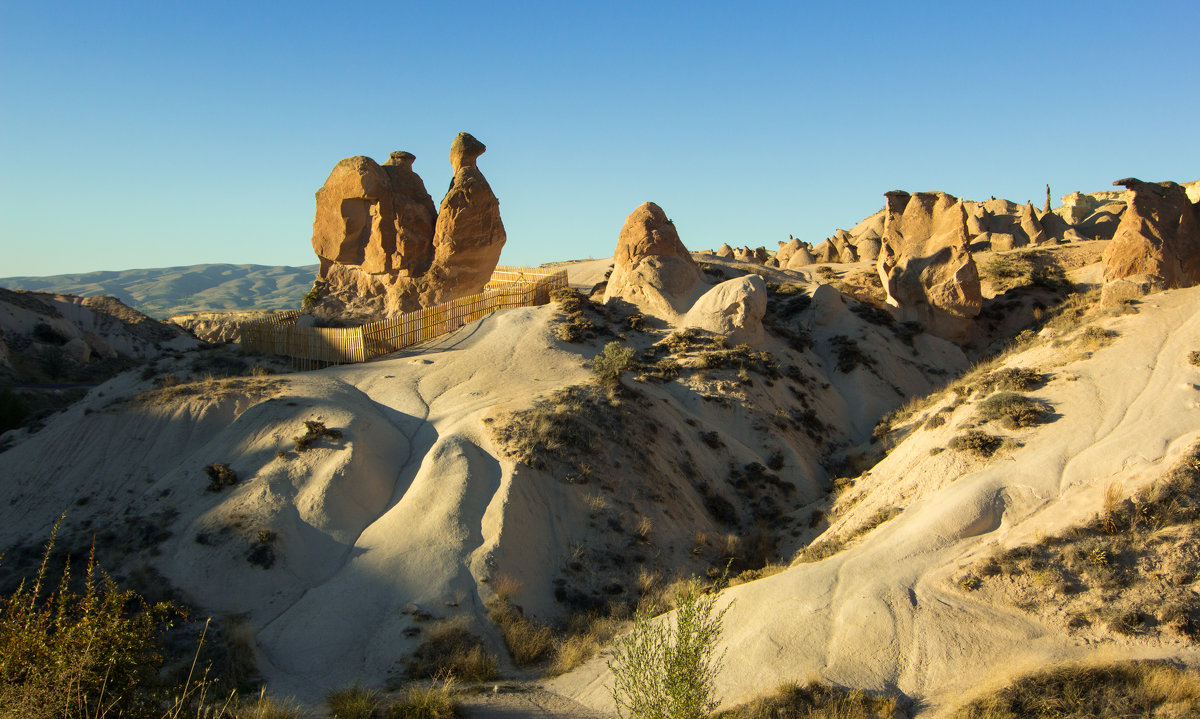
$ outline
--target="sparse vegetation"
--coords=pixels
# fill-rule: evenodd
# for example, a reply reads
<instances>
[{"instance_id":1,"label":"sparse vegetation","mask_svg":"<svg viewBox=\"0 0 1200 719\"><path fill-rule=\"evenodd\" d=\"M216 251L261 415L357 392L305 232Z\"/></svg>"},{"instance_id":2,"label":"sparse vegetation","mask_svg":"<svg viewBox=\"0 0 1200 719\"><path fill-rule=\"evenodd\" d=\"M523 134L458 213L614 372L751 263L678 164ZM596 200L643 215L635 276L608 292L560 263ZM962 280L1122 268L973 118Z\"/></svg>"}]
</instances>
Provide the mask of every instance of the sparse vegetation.
<instances>
[{"instance_id":1,"label":"sparse vegetation","mask_svg":"<svg viewBox=\"0 0 1200 719\"><path fill-rule=\"evenodd\" d=\"M973 389L984 392L998 391L1019 392L1025 392L1039 389L1045 382L1046 376L1035 368L1015 367L1013 368L1004 368L986 373L973 385Z\"/></svg>"},{"instance_id":2,"label":"sparse vegetation","mask_svg":"<svg viewBox=\"0 0 1200 719\"><path fill-rule=\"evenodd\" d=\"M894 719L898 704L897 697L811 682L806 685L791 683L780 687L776 692L735 708L715 714L716 719Z\"/></svg>"},{"instance_id":3,"label":"sparse vegetation","mask_svg":"<svg viewBox=\"0 0 1200 719\"><path fill-rule=\"evenodd\" d=\"M600 319L598 311L591 301L580 292L571 288L562 288L550 293L550 300L558 304L558 308L563 315L553 323L553 331L558 338L564 341L574 343L583 343L598 336L611 333L603 323L598 324L589 315ZM630 318L631 324L639 324Z\"/></svg>"},{"instance_id":4,"label":"sparse vegetation","mask_svg":"<svg viewBox=\"0 0 1200 719\"><path fill-rule=\"evenodd\" d=\"M1067 629L1074 632L1102 629L1121 634L1145 636L1160 634L1177 635L1192 641L1200 637L1200 603L1190 586L1200 572L1200 559L1193 550L1200 542L1200 444L1147 489L1122 500L1117 485L1106 486L1095 520L1057 536L1044 537L1034 544L1016 546L972 566L960 581L975 580L1004 594L1015 604L1030 611L1053 607L1055 616L1063 617Z\"/></svg>"},{"instance_id":5,"label":"sparse vegetation","mask_svg":"<svg viewBox=\"0 0 1200 719\"><path fill-rule=\"evenodd\" d=\"M1190 352L1188 356L1188 360L1191 365L1194 366L1200 367L1200 350L1196 350Z\"/></svg>"},{"instance_id":6,"label":"sparse vegetation","mask_svg":"<svg viewBox=\"0 0 1200 719\"><path fill-rule=\"evenodd\" d=\"M326 703L329 707L331 719L371 719L380 704L380 696L378 692L361 686L356 682L353 686L330 692L326 698Z\"/></svg>"},{"instance_id":7,"label":"sparse vegetation","mask_svg":"<svg viewBox=\"0 0 1200 719\"><path fill-rule=\"evenodd\" d=\"M487 651L482 639L468 630L465 616L464 618L439 621L427 630L424 640L413 653L406 666L409 675L418 678L460 677L469 681L485 681L497 677L496 656Z\"/></svg>"},{"instance_id":8,"label":"sparse vegetation","mask_svg":"<svg viewBox=\"0 0 1200 719\"><path fill-rule=\"evenodd\" d=\"M454 697L455 680L452 675L441 675L425 686L410 686L401 698L390 703L383 712L384 719L454 719L459 716L458 704Z\"/></svg>"},{"instance_id":9,"label":"sparse vegetation","mask_svg":"<svg viewBox=\"0 0 1200 719\"><path fill-rule=\"evenodd\" d=\"M1070 286L1063 270L1049 253L1033 251L1027 251L1010 254L997 254L982 267L981 277L989 281L999 292L1015 288L1034 286L1053 291L1060 291Z\"/></svg>"},{"instance_id":10,"label":"sparse vegetation","mask_svg":"<svg viewBox=\"0 0 1200 719\"><path fill-rule=\"evenodd\" d=\"M202 468L209 479L208 492L219 492L228 487L232 487L237 483L238 479L236 472L231 468L229 463L213 463Z\"/></svg>"},{"instance_id":11,"label":"sparse vegetation","mask_svg":"<svg viewBox=\"0 0 1200 719\"><path fill-rule=\"evenodd\" d=\"M986 458L991 457L1003 445L1003 440L999 437L977 430L969 430L953 438L948 444L949 448L956 451L969 453Z\"/></svg>"},{"instance_id":12,"label":"sparse vegetation","mask_svg":"<svg viewBox=\"0 0 1200 719\"><path fill-rule=\"evenodd\" d=\"M860 366L871 368L874 362L862 351L854 340L844 335L835 335L829 341L836 354L836 368L838 372L848 373Z\"/></svg>"},{"instance_id":13,"label":"sparse vegetation","mask_svg":"<svg viewBox=\"0 0 1200 719\"><path fill-rule=\"evenodd\" d=\"M1085 666L1075 665L1061 666L1022 677L1003 689L970 702L954 714L955 719L1083 719L1093 717L1174 717L1195 716L1200 710L1200 673L1177 668L1165 662L1124 661L1106 665Z\"/></svg>"},{"instance_id":14,"label":"sparse vegetation","mask_svg":"<svg viewBox=\"0 0 1200 719\"><path fill-rule=\"evenodd\" d=\"M315 442L319 439L325 438L333 440L338 440L343 438L343 434L340 430L327 428L322 422L315 420L307 420L304 422L306 429L304 434L293 438L296 453L300 453L310 449Z\"/></svg>"}]
</instances>

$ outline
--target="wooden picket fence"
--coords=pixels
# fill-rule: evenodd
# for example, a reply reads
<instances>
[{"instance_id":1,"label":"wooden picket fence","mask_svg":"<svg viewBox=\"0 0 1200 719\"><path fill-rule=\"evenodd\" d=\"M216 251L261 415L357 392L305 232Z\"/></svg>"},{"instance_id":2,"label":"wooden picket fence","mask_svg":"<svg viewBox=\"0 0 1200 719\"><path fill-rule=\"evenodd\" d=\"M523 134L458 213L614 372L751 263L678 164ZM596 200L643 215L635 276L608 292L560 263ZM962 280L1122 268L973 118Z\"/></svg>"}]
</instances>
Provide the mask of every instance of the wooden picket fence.
<instances>
[{"instance_id":1,"label":"wooden picket fence","mask_svg":"<svg viewBox=\"0 0 1200 719\"><path fill-rule=\"evenodd\" d=\"M302 312L291 311L277 315L268 320L243 325L241 332L241 342L246 350L289 357L298 369L313 369L328 365L362 362L444 335L497 310L545 304L554 290L568 286L566 271L536 268L497 267L483 292L401 315L394 318L349 328L300 327L295 324Z\"/></svg>"}]
</instances>

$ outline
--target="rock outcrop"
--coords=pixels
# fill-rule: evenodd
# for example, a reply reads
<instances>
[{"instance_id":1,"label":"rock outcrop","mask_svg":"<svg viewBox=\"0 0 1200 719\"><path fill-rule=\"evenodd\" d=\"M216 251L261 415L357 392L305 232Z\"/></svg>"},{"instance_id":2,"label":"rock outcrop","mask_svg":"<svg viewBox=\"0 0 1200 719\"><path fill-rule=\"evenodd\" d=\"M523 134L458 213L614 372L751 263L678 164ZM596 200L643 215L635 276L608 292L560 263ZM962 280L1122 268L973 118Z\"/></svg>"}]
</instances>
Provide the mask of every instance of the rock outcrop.
<instances>
[{"instance_id":1,"label":"rock outcrop","mask_svg":"<svg viewBox=\"0 0 1200 719\"><path fill-rule=\"evenodd\" d=\"M756 344L763 339L762 320L766 312L767 292L765 281L761 275L750 274L723 282L713 287L698 298L682 319L683 326L700 328L726 336L728 342L732 344Z\"/></svg>"},{"instance_id":2,"label":"rock outcrop","mask_svg":"<svg viewBox=\"0 0 1200 719\"><path fill-rule=\"evenodd\" d=\"M423 182L412 168L415 156L404 151L393 152L383 166L362 155L340 161L317 193L312 245L321 262L314 287L316 300L309 308L315 315L346 321L370 321L480 292L494 269L506 239L496 197L475 162L486 146L467 133L460 133L451 146L451 163L455 176L438 212Z\"/></svg>"},{"instance_id":3,"label":"rock outcrop","mask_svg":"<svg viewBox=\"0 0 1200 719\"><path fill-rule=\"evenodd\" d=\"M1156 289L1172 289L1200 284L1200 205L1191 201L1184 187L1173 182L1150 183L1127 177L1113 183L1128 188L1131 198L1104 256L1104 288L1102 302L1109 304Z\"/></svg>"},{"instance_id":4,"label":"rock outcrop","mask_svg":"<svg viewBox=\"0 0 1200 719\"><path fill-rule=\"evenodd\" d=\"M614 268L609 278L604 297L605 303L620 299L636 306L643 311L656 316L670 316L684 312L695 298L697 285L701 282L701 272L682 242L674 225L659 206L647 201L628 216L620 233L614 257Z\"/></svg>"},{"instance_id":5,"label":"rock outcrop","mask_svg":"<svg viewBox=\"0 0 1200 719\"><path fill-rule=\"evenodd\" d=\"M877 268L889 303L900 309L901 319L918 321L931 333L956 342L966 339L983 304L978 272L970 251L965 209L962 201L945 193L910 193L893 191L886 193L886 217Z\"/></svg>"},{"instance_id":6,"label":"rock outcrop","mask_svg":"<svg viewBox=\"0 0 1200 719\"><path fill-rule=\"evenodd\" d=\"M715 254L717 257L726 258L734 258L734 250L727 243L723 243L717 250Z\"/></svg>"}]
</instances>

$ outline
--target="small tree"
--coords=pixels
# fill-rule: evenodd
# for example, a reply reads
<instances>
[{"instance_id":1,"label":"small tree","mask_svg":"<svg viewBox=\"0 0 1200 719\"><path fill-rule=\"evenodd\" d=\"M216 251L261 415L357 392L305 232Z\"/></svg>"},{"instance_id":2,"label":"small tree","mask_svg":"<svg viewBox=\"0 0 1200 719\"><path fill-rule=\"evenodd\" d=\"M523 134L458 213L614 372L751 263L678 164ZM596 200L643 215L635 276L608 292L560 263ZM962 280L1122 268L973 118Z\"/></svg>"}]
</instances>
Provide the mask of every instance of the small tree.
<instances>
[{"instance_id":1,"label":"small tree","mask_svg":"<svg viewBox=\"0 0 1200 719\"><path fill-rule=\"evenodd\" d=\"M674 623L655 622L648 612L640 611L635 619L634 629L616 641L613 657L607 664L614 677L611 692L619 715L624 719L702 719L716 708L715 680L723 664L724 652L718 655L716 649L727 607L716 611L716 595L701 593L698 585L692 582L678 596Z\"/></svg>"}]
</instances>

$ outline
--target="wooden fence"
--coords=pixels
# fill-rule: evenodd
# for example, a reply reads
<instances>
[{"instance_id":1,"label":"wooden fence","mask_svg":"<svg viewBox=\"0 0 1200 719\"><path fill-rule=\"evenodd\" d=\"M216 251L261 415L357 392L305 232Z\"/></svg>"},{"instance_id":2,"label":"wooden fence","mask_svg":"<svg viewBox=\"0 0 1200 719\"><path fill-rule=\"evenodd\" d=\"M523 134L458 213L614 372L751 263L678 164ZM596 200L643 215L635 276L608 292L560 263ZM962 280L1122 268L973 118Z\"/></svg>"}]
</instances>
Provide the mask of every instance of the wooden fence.
<instances>
[{"instance_id":1,"label":"wooden fence","mask_svg":"<svg viewBox=\"0 0 1200 719\"><path fill-rule=\"evenodd\" d=\"M440 336L501 309L547 304L551 291L568 286L566 271L534 268L497 267L482 293L400 315L394 318L349 328L302 327L295 325L301 312L291 311L277 315L268 320L244 325L241 330L242 344L246 350L290 357L298 369L311 369L332 364L363 362Z\"/></svg>"}]
</instances>

